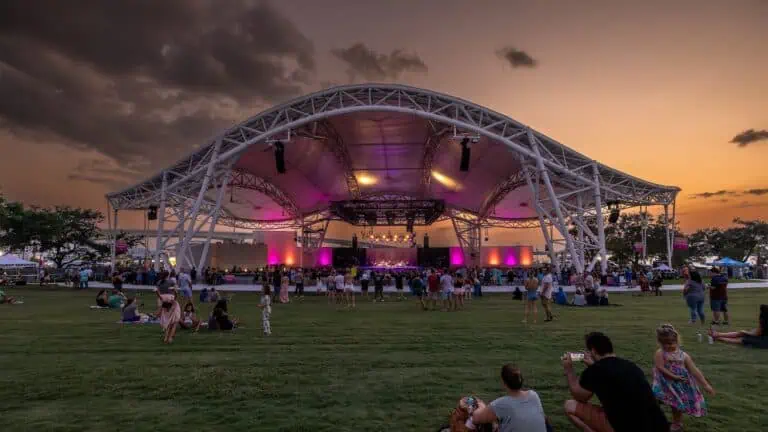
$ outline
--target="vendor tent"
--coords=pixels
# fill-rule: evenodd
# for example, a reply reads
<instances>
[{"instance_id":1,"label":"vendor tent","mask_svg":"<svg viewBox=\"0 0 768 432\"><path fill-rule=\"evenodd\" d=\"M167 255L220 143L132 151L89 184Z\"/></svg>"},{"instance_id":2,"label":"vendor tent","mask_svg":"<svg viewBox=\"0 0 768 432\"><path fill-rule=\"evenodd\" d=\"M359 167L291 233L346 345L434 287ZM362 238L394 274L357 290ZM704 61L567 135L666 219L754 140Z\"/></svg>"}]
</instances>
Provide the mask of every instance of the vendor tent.
<instances>
[{"instance_id":1,"label":"vendor tent","mask_svg":"<svg viewBox=\"0 0 768 432\"><path fill-rule=\"evenodd\" d=\"M749 264L729 258L730 257L725 257L713 262L712 265L722 267L748 267Z\"/></svg>"},{"instance_id":2,"label":"vendor tent","mask_svg":"<svg viewBox=\"0 0 768 432\"><path fill-rule=\"evenodd\" d=\"M0 269L19 268L24 268L37 267L38 265L36 262L28 261L11 254L7 254L0 257Z\"/></svg>"}]
</instances>

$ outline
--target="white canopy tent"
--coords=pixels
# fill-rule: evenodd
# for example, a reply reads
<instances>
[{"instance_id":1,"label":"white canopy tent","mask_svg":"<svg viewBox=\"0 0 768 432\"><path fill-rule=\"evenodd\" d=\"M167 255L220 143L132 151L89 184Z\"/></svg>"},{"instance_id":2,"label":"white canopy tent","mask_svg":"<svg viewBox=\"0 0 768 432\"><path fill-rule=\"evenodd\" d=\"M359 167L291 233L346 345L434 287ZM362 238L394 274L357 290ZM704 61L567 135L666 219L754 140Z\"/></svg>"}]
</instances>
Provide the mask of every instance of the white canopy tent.
<instances>
[{"instance_id":1,"label":"white canopy tent","mask_svg":"<svg viewBox=\"0 0 768 432\"><path fill-rule=\"evenodd\" d=\"M38 268L38 263L32 261L28 261L21 258L15 255L11 254L7 254L0 257L0 269L12 269L33 268Z\"/></svg>"}]
</instances>

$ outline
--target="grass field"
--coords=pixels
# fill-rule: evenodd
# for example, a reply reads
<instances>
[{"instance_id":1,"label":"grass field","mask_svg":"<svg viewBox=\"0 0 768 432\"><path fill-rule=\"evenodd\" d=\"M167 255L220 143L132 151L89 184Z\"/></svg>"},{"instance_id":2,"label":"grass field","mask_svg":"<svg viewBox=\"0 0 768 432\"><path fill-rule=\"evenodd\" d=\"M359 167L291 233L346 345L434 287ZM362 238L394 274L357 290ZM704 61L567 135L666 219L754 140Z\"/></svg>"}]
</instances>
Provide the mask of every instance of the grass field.
<instances>
[{"instance_id":1,"label":"grass field","mask_svg":"<svg viewBox=\"0 0 768 432\"><path fill-rule=\"evenodd\" d=\"M690 431L765 431L768 427L768 352L732 346L699 344L686 322L687 310L678 294L643 298L613 294L610 299L625 306L594 309L557 308L558 321L525 327L522 323L522 304L503 294L473 301L466 311L453 313L419 311L414 302L360 303L355 311L339 310L326 304L324 298L309 297L303 304L275 305L273 312L273 337L262 337L256 294L236 294L230 312L245 321L245 327L232 334L202 332L198 334L181 333L172 346L161 345L159 326L117 326L117 312L89 310L94 292L8 290L9 294L25 297L25 305L0 306L0 431L136 431L432 431L442 424L460 396L475 393L487 401L502 394L498 373L501 364L513 361L523 369L529 386L538 391L556 430L573 430L560 410L568 392L558 359L563 351L581 349L584 333L600 329L613 338L618 354L635 361L649 372L655 347L654 328L661 322L670 321L684 330L684 345L719 393L709 398L711 413L703 419L685 419ZM759 303L768 303L767 290L735 290L729 293L735 328L754 327Z\"/></svg>"}]
</instances>

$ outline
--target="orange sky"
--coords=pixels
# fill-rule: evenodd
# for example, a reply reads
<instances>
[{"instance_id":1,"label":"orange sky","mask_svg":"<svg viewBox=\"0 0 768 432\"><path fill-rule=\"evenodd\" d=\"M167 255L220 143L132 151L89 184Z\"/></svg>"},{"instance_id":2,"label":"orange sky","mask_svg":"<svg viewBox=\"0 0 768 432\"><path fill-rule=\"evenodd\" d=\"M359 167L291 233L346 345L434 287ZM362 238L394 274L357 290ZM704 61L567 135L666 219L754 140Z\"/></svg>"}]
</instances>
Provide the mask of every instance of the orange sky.
<instances>
[{"instance_id":1,"label":"orange sky","mask_svg":"<svg viewBox=\"0 0 768 432\"><path fill-rule=\"evenodd\" d=\"M743 129L768 129L768 2L759 0L717 1L557 1L525 2L481 0L405 2L342 1L306 2L287 0L273 3L314 44L319 72L315 82L347 82L345 67L327 53L333 48L360 41L384 53L399 47L418 54L430 68L427 74L406 74L397 81L455 95L506 114L601 162L642 178L659 183L682 187L677 214L684 230L729 223L732 218L766 218L768 195L691 199L691 194L721 190L735 191L768 188L768 140L740 148L728 141ZM0 129L0 184L5 195L31 204L50 205L59 203L104 208L104 195L112 186L68 179L68 175L84 160L112 161L104 155L48 135L41 137L20 136L7 129ZM534 69L512 68L493 53L503 46L515 46L531 54L540 63ZM233 121L256 113L243 108Z\"/></svg>"}]
</instances>

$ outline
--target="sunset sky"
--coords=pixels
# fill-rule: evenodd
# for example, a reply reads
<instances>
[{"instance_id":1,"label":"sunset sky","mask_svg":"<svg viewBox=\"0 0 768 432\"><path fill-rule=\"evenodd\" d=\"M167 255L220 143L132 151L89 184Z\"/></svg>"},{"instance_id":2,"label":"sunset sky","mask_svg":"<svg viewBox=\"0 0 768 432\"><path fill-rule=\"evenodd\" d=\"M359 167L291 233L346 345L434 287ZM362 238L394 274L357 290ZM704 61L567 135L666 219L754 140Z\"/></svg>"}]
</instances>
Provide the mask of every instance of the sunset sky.
<instances>
[{"instance_id":1,"label":"sunset sky","mask_svg":"<svg viewBox=\"0 0 768 432\"><path fill-rule=\"evenodd\" d=\"M192 1L180 0L117 2L86 0L76 2L7 0L0 3L0 188L8 198L39 205L61 204L105 208L104 194L139 181L201 144L216 131L286 99L331 85L355 82L398 82L451 94L502 112L601 162L650 181L682 187L677 213L684 230L729 223L732 218L765 218L768 201L768 0L585 0L581 1L443 0L368 0Z\"/></svg>"}]
</instances>

